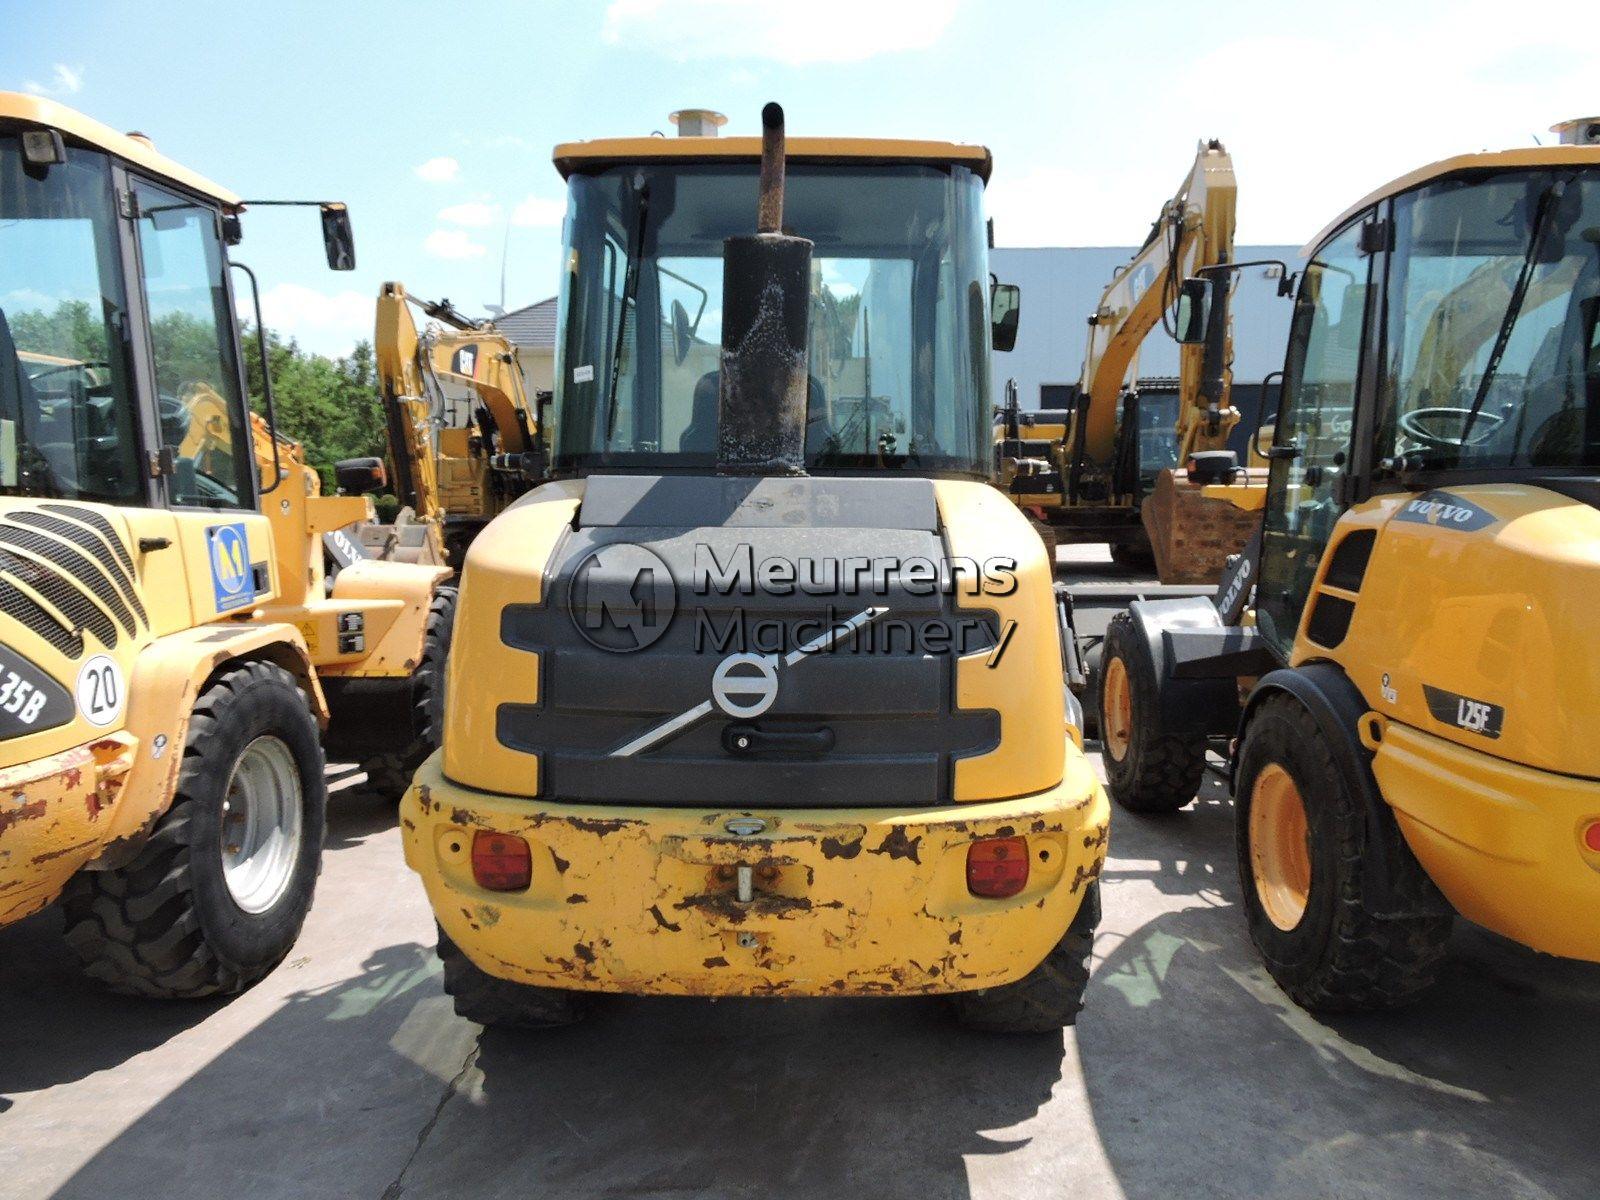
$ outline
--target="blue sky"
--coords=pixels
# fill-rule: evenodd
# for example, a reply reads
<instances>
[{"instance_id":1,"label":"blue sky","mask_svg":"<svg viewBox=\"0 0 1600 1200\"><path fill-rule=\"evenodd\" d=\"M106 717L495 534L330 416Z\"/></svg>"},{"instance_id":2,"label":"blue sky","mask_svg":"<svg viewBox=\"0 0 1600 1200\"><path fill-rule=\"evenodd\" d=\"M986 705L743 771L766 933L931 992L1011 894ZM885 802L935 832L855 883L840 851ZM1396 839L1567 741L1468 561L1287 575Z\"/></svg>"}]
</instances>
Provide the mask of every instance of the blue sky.
<instances>
[{"instance_id":1,"label":"blue sky","mask_svg":"<svg viewBox=\"0 0 1600 1200\"><path fill-rule=\"evenodd\" d=\"M0 89L38 90L118 128L145 130L165 153L249 197L346 199L355 221L361 269L346 276L325 271L313 214L253 211L237 256L262 274L270 321L314 349L337 354L370 331L373 297L385 278L475 313L499 301L502 256L511 308L555 292L562 190L548 153L558 141L669 130L668 111L702 105L729 114L728 132L755 132L764 100L784 103L792 133L922 136L986 143L996 154L990 205L1000 245L1136 244L1189 165L1198 138L1222 137L1237 161L1241 242L1300 242L1365 191L1421 163L1464 150L1529 144L1557 119L1600 112L1600 48L1593 37L1592 0L1469 0L1288 4L1281 0L1091 3L1037 0L571 0L567 3L199 3L183 0L146 4L0 0Z\"/></svg>"}]
</instances>

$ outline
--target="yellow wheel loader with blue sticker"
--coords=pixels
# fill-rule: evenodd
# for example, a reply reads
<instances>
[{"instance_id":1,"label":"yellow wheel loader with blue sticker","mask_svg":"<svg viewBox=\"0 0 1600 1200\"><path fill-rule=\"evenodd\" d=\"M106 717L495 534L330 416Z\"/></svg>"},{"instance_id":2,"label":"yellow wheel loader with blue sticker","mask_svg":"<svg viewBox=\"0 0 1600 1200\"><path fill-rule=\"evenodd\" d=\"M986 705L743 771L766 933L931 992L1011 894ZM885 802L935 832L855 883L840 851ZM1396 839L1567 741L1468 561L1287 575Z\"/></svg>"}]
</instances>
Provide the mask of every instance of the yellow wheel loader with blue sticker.
<instances>
[{"instance_id":1,"label":"yellow wheel loader with blue sticker","mask_svg":"<svg viewBox=\"0 0 1600 1200\"><path fill-rule=\"evenodd\" d=\"M1416 998L1436 976L1457 914L1543 953L1600 962L1600 746L1593 733L1600 686L1589 590L1600 577L1600 119L1559 125L1560 145L1454 157L1410 173L1358 202L1311 243L1295 302L1260 533L1224 576L1216 598L1137 602L1108 629L1100 693L1106 769L1113 798L1135 812L1176 811L1195 797L1210 748L1228 756L1233 780L1240 879L1251 935L1273 977L1300 1005L1325 1011L1389 1007ZM1200 328L1217 277L1185 282L1180 326Z\"/></svg>"},{"instance_id":2,"label":"yellow wheel loader with blue sticker","mask_svg":"<svg viewBox=\"0 0 1600 1200\"><path fill-rule=\"evenodd\" d=\"M90 974L121 990L174 998L237 991L265 974L291 947L309 906L320 858L325 801L323 734L340 689L377 678L437 717L449 604L443 569L363 561L349 530L372 515L368 499L323 496L297 445L273 431L269 385L265 419L249 412L233 292L235 268L254 293L254 275L227 255L242 234L240 198L158 154L146 138L123 135L40 97L0 93L0 926L63 899L69 941ZM330 267L349 268L354 254L345 207L320 204Z\"/></svg>"},{"instance_id":3,"label":"yellow wheel loader with blue sticker","mask_svg":"<svg viewBox=\"0 0 1600 1200\"><path fill-rule=\"evenodd\" d=\"M982 200L991 160L984 148L943 142L783 137L781 109L767 106L762 137L627 138L563 145L554 154L570 192L559 322L551 481L522 496L476 537L464 566L441 750L420 769L400 811L407 863L422 877L439 925L445 985L460 1014L486 1024L545 1026L575 1020L596 994L941 996L974 1028L1052 1030L1074 1021L1087 983L1109 806L1081 745L1076 705L1064 685L1063 619L1042 545L1022 512L989 483L991 302Z\"/></svg>"}]
</instances>

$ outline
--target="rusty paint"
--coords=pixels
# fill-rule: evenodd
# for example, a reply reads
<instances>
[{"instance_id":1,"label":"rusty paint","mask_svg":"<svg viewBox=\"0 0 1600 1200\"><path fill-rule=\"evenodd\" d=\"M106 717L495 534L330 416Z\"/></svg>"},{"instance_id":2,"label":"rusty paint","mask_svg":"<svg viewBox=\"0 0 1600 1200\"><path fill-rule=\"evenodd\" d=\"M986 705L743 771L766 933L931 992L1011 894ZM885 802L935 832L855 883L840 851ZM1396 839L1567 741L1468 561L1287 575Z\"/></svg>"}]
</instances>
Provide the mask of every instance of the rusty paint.
<instances>
[{"instance_id":1,"label":"rusty paint","mask_svg":"<svg viewBox=\"0 0 1600 1200\"><path fill-rule=\"evenodd\" d=\"M464 826L473 824L472 815L465 809L458 807L451 810L450 823Z\"/></svg>"},{"instance_id":2,"label":"rusty paint","mask_svg":"<svg viewBox=\"0 0 1600 1200\"><path fill-rule=\"evenodd\" d=\"M566 897L566 904L581 904L587 902L587 896L579 893L573 893Z\"/></svg>"},{"instance_id":3,"label":"rusty paint","mask_svg":"<svg viewBox=\"0 0 1600 1200\"><path fill-rule=\"evenodd\" d=\"M919 848L922 836L909 837L904 826L894 825L877 848L867 851L876 855L887 855L892 859L907 858L920 865Z\"/></svg>"},{"instance_id":4,"label":"rusty paint","mask_svg":"<svg viewBox=\"0 0 1600 1200\"><path fill-rule=\"evenodd\" d=\"M706 958L703 961L703 966L711 969L728 967L730 962L724 957L719 955Z\"/></svg>"},{"instance_id":5,"label":"rusty paint","mask_svg":"<svg viewBox=\"0 0 1600 1200\"><path fill-rule=\"evenodd\" d=\"M20 806L9 810L0 810L0 836L13 825L24 821L43 817L48 809L43 799L32 801L24 801Z\"/></svg>"},{"instance_id":6,"label":"rusty paint","mask_svg":"<svg viewBox=\"0 0 1600 1200\"><path fill-rule=\"evenodd\" d=\"M570 866L570 861L563 858L552 850L551 855L555 868L559 874L565 874Z\"/></svg>"},{"instance_id":7,"label":"rusty paint","mask_svg":"<svg viewBox=\"0 0 1600 1200\"><path fill-rule=\"evenodd\" d=\"M596 955L592 948L580 942L574 945L574 955L586 963L593 963L596 959Z\"/></svg>"},{"instance_id":8,"label":"rusty paint","mask_svg":"<svg viewBox=\"0 0 1600 1200\"><path fill-rule=\"evenodd\" d=\"M820 849L826 859L854 859L862 850L862 837L847 842L835 837L823 837L820 842Z\"/></svg>"},{"instance_id":9,"label":"rusty paint","mask_svg":"<svg viewBox=\"0 0 1600 1200\"><path fill-rule=\"evenodd\" d=\"M659 927L671 932L681 932L681 925L668 920L661 911L659 904L652 904L648 911Z\"/></svg>"}]
</instances>

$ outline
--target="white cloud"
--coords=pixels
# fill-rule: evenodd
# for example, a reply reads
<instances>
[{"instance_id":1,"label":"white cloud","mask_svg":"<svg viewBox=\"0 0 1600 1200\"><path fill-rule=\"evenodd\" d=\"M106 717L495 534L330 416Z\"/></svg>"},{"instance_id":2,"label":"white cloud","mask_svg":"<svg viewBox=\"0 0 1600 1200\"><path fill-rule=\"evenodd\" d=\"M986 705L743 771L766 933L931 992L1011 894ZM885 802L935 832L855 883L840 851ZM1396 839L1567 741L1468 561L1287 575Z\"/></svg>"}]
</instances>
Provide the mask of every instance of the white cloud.
<instances>
[{"instance_id":1,"label":"white cloud","mask_svg":"<svg viewBox=\"0 0 1600 1200\"><path fill-rule=\"evenodd\" d=\"M428 160L414 168L414 175L427 182L438 183L451 182L457 178L460 168L459 160L449 156L440 156Z\"/></svg>"},{"instance_id":2,"label":"white cloud","mask_svg":"<svg viewBox=\"0 0 1600 1200\"><path fill-rule=\"evenodd\" d=\"M955 16L960 0L813 0L803 5L779 0L612 0L606 11L602 35L607 44L647 47L680 61L699 58L771 59L791 65L860 62L884 53L927 49L939 40Z\"/></svg>"},{"instance_id":3,"label":"white cloud","mask_svg":"<svg viewBox=\"0 0 1600 1200\"><path fill-rule=\"evenodd\" d=\"M39 95L74 95L82 90L84 79L84 70L82 66L72 66L62 63L54 63L51 69L50 83L44 83L34 80L27 81L23 86L26 91Z\"/></svg>"},{"instance_id":4,"label":"white cloud","mask_svg":"<svg viewBox=\"0 0 1600 1200\"><path fill-rule=\"evenodd\" d=\"M565 200L553 199L530 195L514 207L511 219L513 225L520 227L544 228L559 227L565 215L566 205Z\"/></svg>"},{"instance_id":5,"label":"white cloud","mask_svg":"<svg viewBox=\"0 0 1600 1200\"><path fill-rule=\"evenodd\" d=\"M487 252L484 246L473 241L469 234L459 229L436 229L427 236L423 243L424 250L433 257L450 260L463 260L483 257Z\"/></svg>"},{"instance_id":6,"label":"white cloud","mask_svg":"<svg viewBox=\"0 0 1600 1200\"><path fill-rule=\"evenodd\" d=\"M304 349L330 356L347 355L357 341L372 339L375 319L375 297L350 290L330 294L285 281L271 286L262 294L262 314L268 328L286 338L294 338ZM255 314L246 294L240 293L238 313L240 317L253 323Z\"/></svg>"},{"instance_id":7,"label":"white cloud","mask_svg":"<svg viewBox=\"0 0 1600 1200\"><path fill-rule=\"evenodd\" d=\"M438 219L443 223L472 228L484 228L494 223L498 213L498 207L481 201L470 201L443 208L438 215Z\"/></svg>"}]
</instances>

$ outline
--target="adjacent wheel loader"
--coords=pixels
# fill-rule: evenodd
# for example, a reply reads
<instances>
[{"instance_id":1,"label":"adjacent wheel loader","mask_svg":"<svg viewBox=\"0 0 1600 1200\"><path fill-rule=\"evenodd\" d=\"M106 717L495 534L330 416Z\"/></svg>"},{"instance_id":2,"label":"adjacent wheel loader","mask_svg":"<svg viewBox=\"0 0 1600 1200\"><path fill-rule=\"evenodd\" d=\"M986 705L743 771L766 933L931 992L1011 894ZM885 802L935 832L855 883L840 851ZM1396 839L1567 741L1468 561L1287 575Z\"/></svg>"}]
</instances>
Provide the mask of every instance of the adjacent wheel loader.
<instances>
[{"instance_id":1,"label":"adjacent wheel loader","mask_svg":"<svg viewBox=\"0 0 1600 1200\"><path fill-rule=\"evenodd\" d=\"M1561 145L1450 158L1408 174L1357 203L1312 242L1296 296L1260 534L1224 577L1216 599L1140 602L1112 623L1105 651L1101 705L1111 795L1132 811L1176 811L1195 797L1210 745L1227 752L1236 810L1238 863L1251 935L1273 977L1304 1007L1330 1010L1386 1007L1413 999L1435 976L1456 914L1542 952L1600 962L1600 745L1593 736L1600 686L1587 590L1600 575L1600 119L1560 125ZM1200 323L1210 289L1196 281L1183 290Z\"/></svg>"},{"instance_id":2,"label":"adjacent wheel loader","mask_svg":"<svg viewBox=\"0 0 1600 1200\"><path fill-rule=\"evenodd\" d=\"M363 675L384 676L408 694L439 672L440 637L424 633L444 570L360 562L343 531L371 514L370 501L316 495L316 477L273 429L269 388L265 421L248 413L231 267L255 281L227 252L240 236L241 199L158 154L146 139L126 136L41 98L0 92L0 924L13 923L63 896L69 942L92 975L120 989L173 998L238 991L263 975L287 953L308 910L320 860L326 796L320 731L329 714L325 683ZM348 270L355 254L344 205L319 204L330 267ZM348 560L329 585L324 554Z\"/></svg>"},{"instance_id":3,"label":"adjacent wheel loader","mask_svg":"<svg viewBox=\"0 0 1600 1200\"><path fill-rule=\"evenodd\" d=\"M1003 1030L1055 1029L1075 1018L1087 979L1109 807L1078 742L1048 564L1026 517L988 482L992 319L981 203L991 157L980 147L916 141L783 137L781 109L767 106L763 138L643 137L560 145L554 155L570 191L559 322L553 480L524 495L477 536L463 570L442 750L422 767L401 808L406 861L421 875L440 926L439 951L458 1013L486 1024L551 1025L575 1019L595 992L725 995L945 995L968 1025Z\"/></svg>"}]
</instances>

